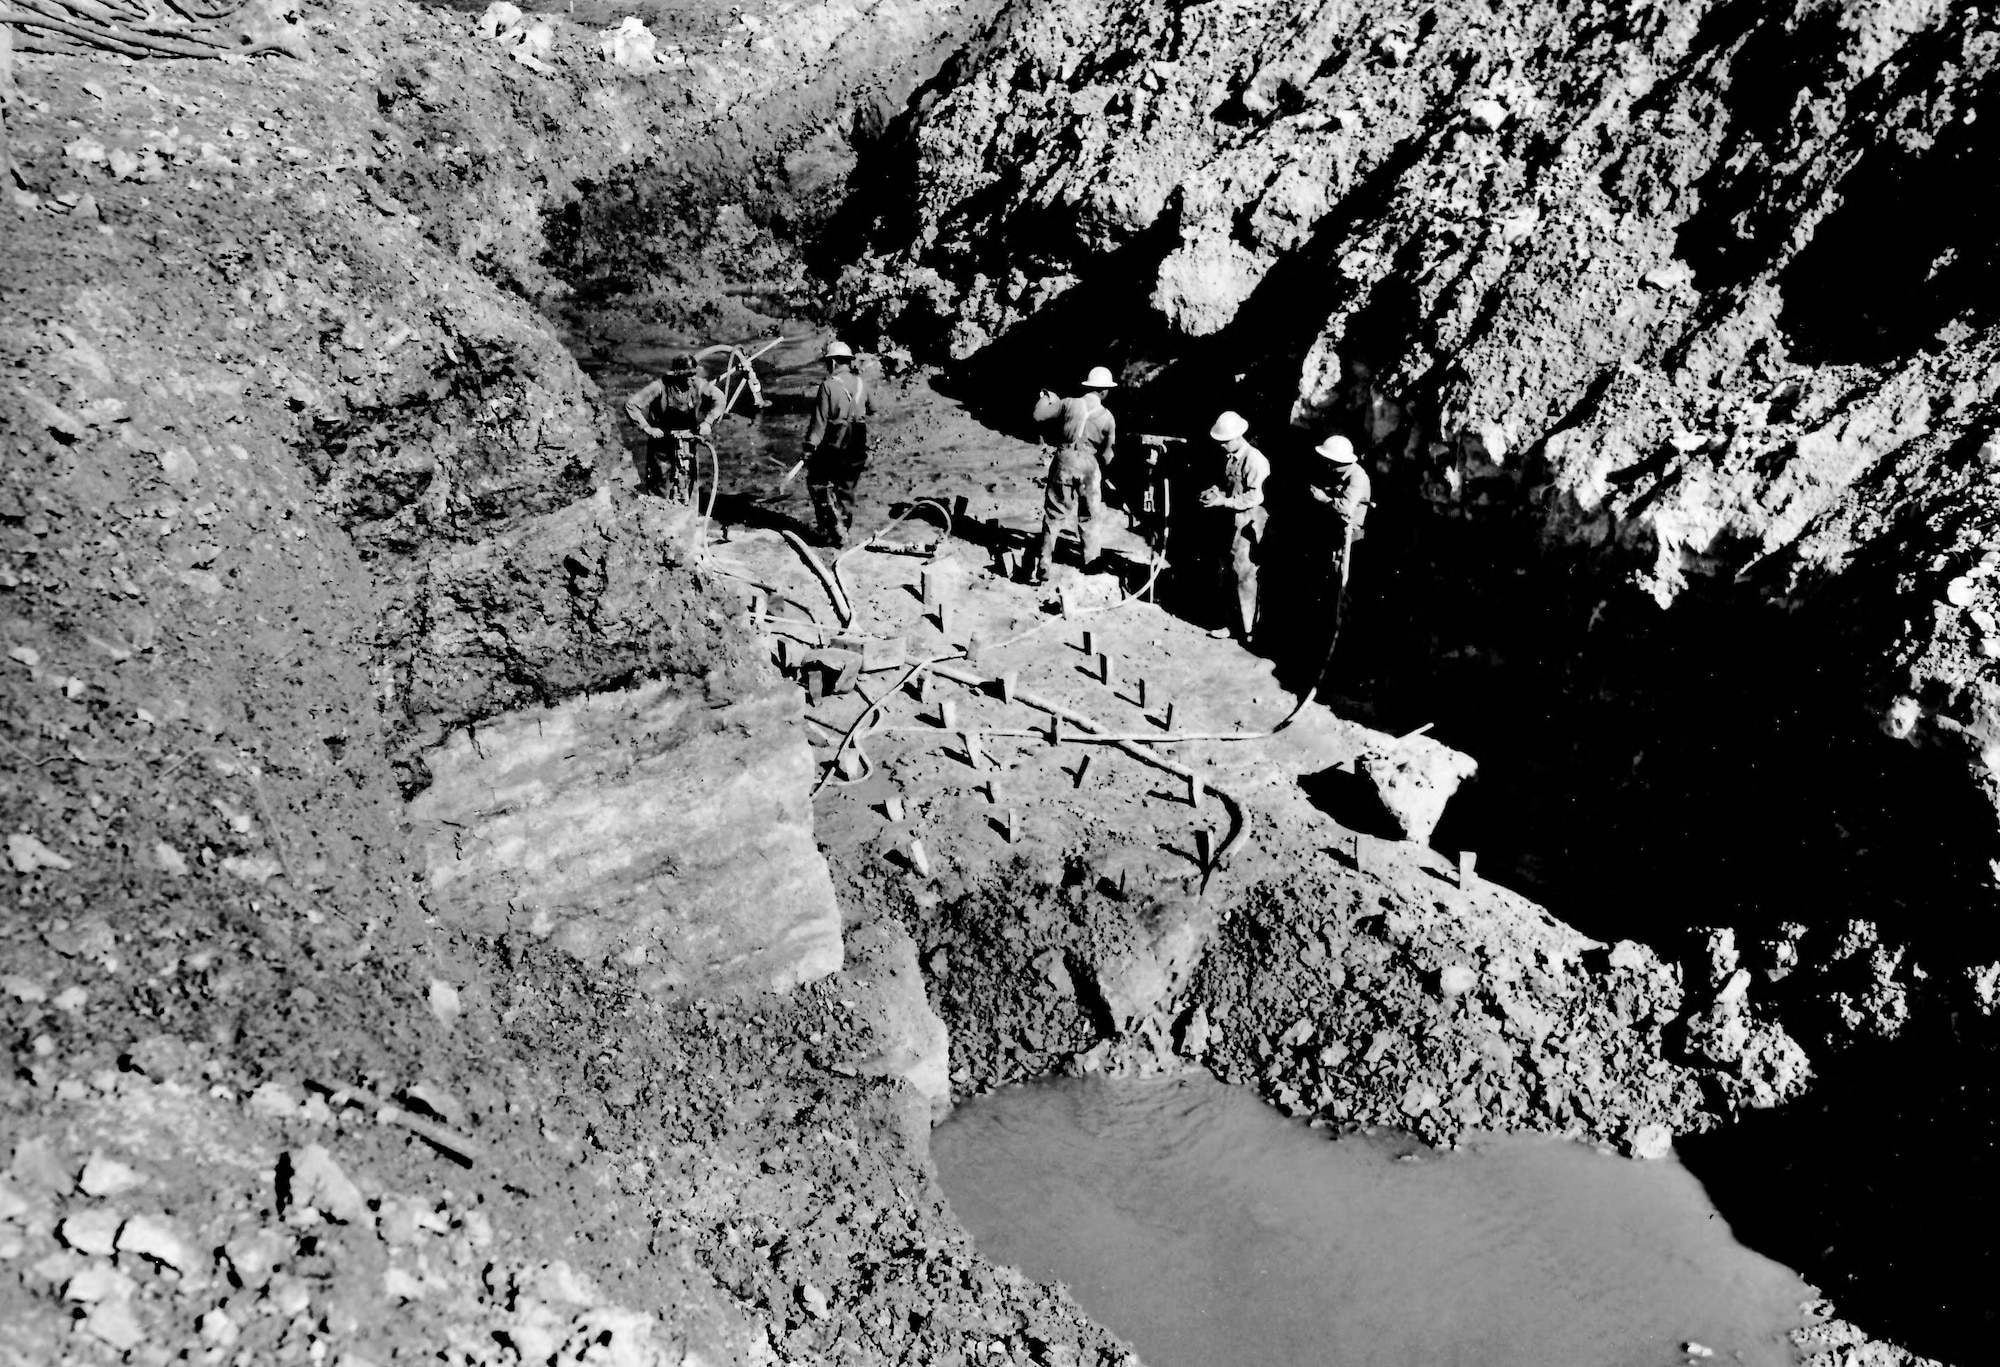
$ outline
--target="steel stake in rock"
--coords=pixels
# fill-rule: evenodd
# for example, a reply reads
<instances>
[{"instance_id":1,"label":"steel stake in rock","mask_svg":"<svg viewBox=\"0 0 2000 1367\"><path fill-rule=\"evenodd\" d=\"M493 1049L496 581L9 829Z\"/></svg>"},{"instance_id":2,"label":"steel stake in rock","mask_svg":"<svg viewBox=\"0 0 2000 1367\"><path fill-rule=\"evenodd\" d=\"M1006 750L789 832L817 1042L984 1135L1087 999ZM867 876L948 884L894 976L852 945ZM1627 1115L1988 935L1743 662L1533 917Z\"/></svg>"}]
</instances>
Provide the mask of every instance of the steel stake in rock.
<instances>
[{"instance_id":1,"label":"steel stake in rock","mask_svg":"<svg viewBox=\"0 0 2000 1367\"><path fill-rule=\"evenodd\" d=\"M1196 830L1195 835L1197 861L1200 870L1205 877L1211 870L1213 837L1211 829L1204 827Z\"/></svg>"},{"instance_id":2,"label":"steel stake in rock","mask_svg":"<svg viewBox=\"0 0 2000 1367\"><path fill-rule=\"evenodd\" d=\"M1108 688L1111 684L1113 672L1112 658L1108 652L1101 652L1097 658L1098 671L1101 683Z\"/></svg>"},{"instance_id":3,"label":"steel stake in rock","mask_svg":"<svg viewBox=\"0 0 2000 1367\"><path fill-rule=\"evenodd\" d=\"M929 858L920 839L912 839L909 844L909 856L913 869L921 878L929 878L931 874Z\"/></svg>"},{"instance_id":4,"label":"steel stake in rock","mask_svg":"<svg viewBox=\"0 0 2000 1367\"><path fill-rule=\"evenodd\" d=\"M1007 843L1012 844L1017 843L1018 837L1017 809L1009 808L1006 817L1006 833Z\"/></svg>"},{"instance_id":5,"label":"steel stake in rock","mask_svg":"<svg viewBox=\"0 0 2000 1367\"><path fill-rule=\"evenodd\" d=\"M1477 880L1475 870L1477 856L1475 851L1462 850L1458 853L1456 870L1457 886L1461 889L1467 889Z\"/></svg>"},{"instance_id":6,"label":"steel stake in rock","mask_svg":"<svg viewBox=\"0 0 2000 1367\"><path fill-rule=\"evenodd\" d=\"M983 766L983 759L979 733L975 731L969 731L962 734L963 744L970 766L977 771Z\"/></svg>"},{"instance_id":7,"label":"steel stake in rock","mask_svg":"<svg viewBox=\"0 0 2000 1367\"><path fill-rule=\"evenodd\" d=\"M940 728L946 731L956 730L956 709L954 700L948 698L940 701L939 707L940 715Z\"/></svg>"},{"instance_id":8,"label":"steel stake in rock","mask_svg":"<svg viewBox=\"0 0 2000 1367\"><path fill-rule=\"evenodd\" d=\"M1018 679L1018 672L1010 671L1001 675L998 680L1000 700L1004 703L1011 703L1014 699L1017 687Z\"/></svg>"},{"instance_id":9,"label":"steel stake in rock","mask_svg":"<svg viewBox=\"0 0 2000 1367\"><path fill-rule=\"evenodd\" d=\"M1188 777L1187 784L1188 795L1191 807L1199 809L1202 803L1205 793L1205 786L1200 774L1191 773Z\"/></svg>"},{"instance_id":10,"label":"steel stake in rock","mask_svg":"<svg viewBox=\"0 0 2000 1367\"><path fill-rule=\"evenodd\" d=\"M1092 762L1092 756L1086 753L1080 761L1076 772L1074 786L1079 789L1083 787Z\"/></svg>"},{"instance_id":11,"label":"steel stake in rock","mask_svg":"<svg viewBox=\"0 0 2000 1367\"><path fill-rule=\"evenodd\" d=\"M905 807L903 798L899 795L895 795L886 799L884 806L887 819L893 823L900 823L904 820Z\"/></svg>"}]
</instances>

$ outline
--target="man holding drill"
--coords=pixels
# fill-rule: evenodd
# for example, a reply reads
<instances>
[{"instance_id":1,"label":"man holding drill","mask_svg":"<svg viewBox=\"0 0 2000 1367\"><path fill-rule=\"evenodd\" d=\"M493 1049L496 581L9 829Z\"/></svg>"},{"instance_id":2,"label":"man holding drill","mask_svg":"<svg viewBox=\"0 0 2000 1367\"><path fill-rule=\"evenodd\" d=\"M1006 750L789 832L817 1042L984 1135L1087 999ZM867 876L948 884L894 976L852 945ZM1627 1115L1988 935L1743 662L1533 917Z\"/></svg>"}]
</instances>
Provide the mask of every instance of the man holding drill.
<instances>
[{"instance_id":1,"label":"man holding drill","mask_svg":"<svg viewBox=\"0 0 2000 1367\"><path fill-rule=\"evenodd\" d=\"M662 374L631 396L625 407L626 416L648 437L639 465L639 492L685 503L692 499L696 465L694 447L696 439L706 439L725 404L725 395L701 374L693 357L678 354L669 360Z\"/></svg>"}]
</instances>

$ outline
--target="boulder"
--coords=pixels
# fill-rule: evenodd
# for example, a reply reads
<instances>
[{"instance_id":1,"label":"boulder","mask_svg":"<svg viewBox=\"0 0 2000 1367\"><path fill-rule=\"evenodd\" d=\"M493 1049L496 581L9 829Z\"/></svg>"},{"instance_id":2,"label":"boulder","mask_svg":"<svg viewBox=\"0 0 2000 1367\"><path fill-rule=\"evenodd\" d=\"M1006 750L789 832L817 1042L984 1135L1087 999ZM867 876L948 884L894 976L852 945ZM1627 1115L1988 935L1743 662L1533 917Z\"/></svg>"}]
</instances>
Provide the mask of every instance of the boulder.
<instances>
[{"instance_id":1,"label":"boulder","mask_svg":"<svg viewBox=\"0 0 2000 1367\"><path fill-rule=\"evenodd\" d=\"M1369 783L1381 806L1402 839L1426 844L1443 814L1444 808L1463 782L1478 772L1476 760L1426 736L1415 736L1394 743L1383 752L1364 756L1356 764L1357 773Z\"/></svg>"}]
</instances>

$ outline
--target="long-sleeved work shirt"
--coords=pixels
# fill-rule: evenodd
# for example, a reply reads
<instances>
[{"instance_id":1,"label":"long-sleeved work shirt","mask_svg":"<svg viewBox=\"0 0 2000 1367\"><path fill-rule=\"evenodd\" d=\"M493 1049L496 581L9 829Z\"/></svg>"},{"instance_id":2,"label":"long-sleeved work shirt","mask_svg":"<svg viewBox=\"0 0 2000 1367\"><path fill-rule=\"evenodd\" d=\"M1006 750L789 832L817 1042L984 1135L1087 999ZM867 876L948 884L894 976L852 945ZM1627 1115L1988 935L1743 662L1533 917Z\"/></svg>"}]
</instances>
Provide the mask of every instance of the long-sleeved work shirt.
<instances>
[{"instance_id":1,"label":"long-sleeved work shirt","mask_svg":"<svg viewBox=\"0 0 2000 1367\"><path fill-rule=\"evenodd\" d=\"M691 432L720 415L726 398L712 382L698 375L671 379L657 378L631 396L625 407L628 418L643 430L650 429L664 433Z\"/></svg>"},{"instance_id":2,"label":"long-sleeved work shirt","mask_svg":"<svg viewBox=\"0 0 2000 1367\"><path fill-rule=\"evenodd\" d=\"M1316 503L1323 505L1332 522L1332 530L1337 540L1344 540L1350 531L1356 540L1360 538L1372 495L1370 476L1357 462L1329 463L1310 483L1309 492Z\"/></svg>"},{"instance_id":3,"label":"long-sleeved work shirt","mask_svg":"<svg viewBox=\"0 0 2000 1367\"><path fill-rule=\"evenodd\" d=\"M1268 519L1268 511L1264 503L1264 487L1271 469L1268 459L1253 446L1244 441L1235 450L1224 453L1223 497L1216 506L1234 510L1233 526L1240 532L1248 529L1252 536L1260 534Z\"/></svg>"},{"instance_id":4,"label":"long-sleeved work shirt","mask_svg":"<svg viewBox=\"0 0 2000 1367\"><path fill-rule=\"evenodd\" d=\"M850 433L855 432L857 423L863 425L859 430L865 434L865 421L875 413L871 393L863 378L854 371L829 373L819 388L804 439L804 451L810 454L829 442L844 447L851 443Z\"/></svg>"}]
</instances>

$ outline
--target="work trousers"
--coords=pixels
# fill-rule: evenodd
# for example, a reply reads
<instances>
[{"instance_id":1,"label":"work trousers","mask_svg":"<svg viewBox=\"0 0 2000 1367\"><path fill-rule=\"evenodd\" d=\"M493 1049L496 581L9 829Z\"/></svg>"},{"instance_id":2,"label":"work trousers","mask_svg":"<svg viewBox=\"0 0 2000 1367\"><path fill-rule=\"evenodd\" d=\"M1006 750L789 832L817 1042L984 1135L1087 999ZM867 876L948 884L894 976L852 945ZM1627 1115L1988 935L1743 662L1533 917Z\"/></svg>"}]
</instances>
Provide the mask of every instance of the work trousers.
<instances>
[{"instance_id":1,"label":"work trousers","mask_svg":"<svg viewBox=\"0 0 2000 1367\"><path fill-rule=\"evenodd\" d=\"M1044 522L1035 561L1036 572L1046 574L1051 562L1062 529L1074 518L1082 547L1083 564L1087 569L1095 562L1100 550L1100 520L1102 505L1102 473L1095 457L1086 451L1062 451L1054 458L1045 487Z\"/></svg>"},{"instance_id":2,"label":"work trousers","mask_svg":"<svg viewBox=\"0 0 2000 1367\"><path fill-rule=\"evenodd\" d=\"M1262 551L1261 527L1254 523L1234 527L1230 540L1227 575L1235 594L1236 623L1246 641L1252 638L1256 624L1259 586L1258 564Z\"/></svg>"},{"instance_id":3,"label":"work trousers","mask_svg":"<svg viewBox=\"0 0 2000 1367\"><path fill-rule=\"evenodd\" d=\"M829 544L844 543L852 529L855 501L855 489L867 463L865 450L859 453L827 449L823 446L807 458L805 471L807 486L821 540Z\"/></svg>"},{"instance_id":4,"label":"work trousers","mask_svg":"<svg viewBox=\"0 0 2000 1367\"><path fill-rule=\"evenodd\" d=\"M644 465L640 472L640 492L684 503L691 501L696 473L697 457L692 436L670 432L666 438L649 438L646 445Z\"/></svg>"}]
</instances>

